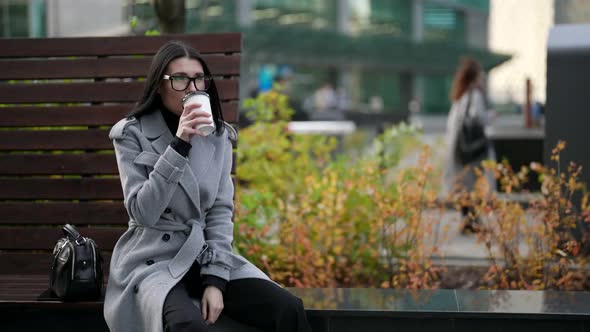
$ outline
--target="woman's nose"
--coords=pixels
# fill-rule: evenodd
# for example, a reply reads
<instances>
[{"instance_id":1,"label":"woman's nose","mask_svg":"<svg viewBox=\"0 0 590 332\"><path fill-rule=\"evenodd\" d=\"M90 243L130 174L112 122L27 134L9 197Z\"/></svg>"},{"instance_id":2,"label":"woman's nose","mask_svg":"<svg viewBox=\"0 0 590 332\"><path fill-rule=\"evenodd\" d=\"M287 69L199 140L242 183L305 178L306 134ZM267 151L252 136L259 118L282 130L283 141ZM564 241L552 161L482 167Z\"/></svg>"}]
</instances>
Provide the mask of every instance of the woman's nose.
<instances>
[{"instance_id":1,"label":"woman's nose","mask_svg":"<svg viewBox=\"0 0 590 332\"><path fill-rule=\"evenodd\" d=\"M187 93L190 92L194 92L198 91L196 87L196 83L194 80L190 82L187 88Z\"/></svg>"}]
</instances>

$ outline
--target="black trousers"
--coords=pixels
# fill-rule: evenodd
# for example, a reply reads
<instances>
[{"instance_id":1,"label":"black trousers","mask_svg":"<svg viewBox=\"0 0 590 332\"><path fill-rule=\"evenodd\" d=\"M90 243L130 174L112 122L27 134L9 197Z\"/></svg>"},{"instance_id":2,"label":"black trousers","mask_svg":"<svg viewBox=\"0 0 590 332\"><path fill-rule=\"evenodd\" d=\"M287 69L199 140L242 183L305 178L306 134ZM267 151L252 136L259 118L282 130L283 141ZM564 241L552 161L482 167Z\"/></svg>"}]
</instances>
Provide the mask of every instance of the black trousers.
<instances>
[{"instance_id":1,"label":"black trousers","mask_svg":"<svg viewBox=\"0 0 590 332\"><path fill-rule=\"evenodd\" d=\"M224 308L222 313L241 323L270 332L310 332L311 328L307 320L302 301L284 289L269 281L253 278L229 281L223 295L224 301ZM200 300L204 290L200 276L200 267L196 262L182 280L169 292L164 303L163 314L163 320L165 332L203 332L208 331L208 326L203 319L200 312L193 303L193 298Z\"/></svg>"}]
</instances>

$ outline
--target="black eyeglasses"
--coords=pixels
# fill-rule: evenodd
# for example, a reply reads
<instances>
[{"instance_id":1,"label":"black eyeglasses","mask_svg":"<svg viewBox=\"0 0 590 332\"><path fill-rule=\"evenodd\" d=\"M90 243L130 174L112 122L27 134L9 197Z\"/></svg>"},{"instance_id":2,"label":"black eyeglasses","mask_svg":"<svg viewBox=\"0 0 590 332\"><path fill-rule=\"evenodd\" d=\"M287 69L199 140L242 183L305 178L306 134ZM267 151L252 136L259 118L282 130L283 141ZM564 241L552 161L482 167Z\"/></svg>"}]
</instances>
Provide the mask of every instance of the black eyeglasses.
<instances>
[{"instance_id":1,"label":"black eyeglasses","mask_svg":"<svg viewBox=\"0 0 590 332\"><path fill-rule=\"evenodd\" d=\"M212 77L210 76L199 75L195 77L189 77L185 75L163 75L163 78L170 81L172 89L176 91L184 91L188 88L190 83L192 82L198 91L207 91L212 81Z\"/></svg>"}]
</instances>

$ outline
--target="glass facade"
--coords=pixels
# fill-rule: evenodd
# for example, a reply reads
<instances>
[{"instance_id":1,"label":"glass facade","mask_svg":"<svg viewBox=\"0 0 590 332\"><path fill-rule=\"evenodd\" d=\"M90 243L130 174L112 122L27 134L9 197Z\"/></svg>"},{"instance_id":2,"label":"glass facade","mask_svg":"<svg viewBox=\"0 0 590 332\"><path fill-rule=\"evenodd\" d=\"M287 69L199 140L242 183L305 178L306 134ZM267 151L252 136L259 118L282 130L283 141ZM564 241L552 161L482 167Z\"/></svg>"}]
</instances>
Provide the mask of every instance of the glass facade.
<instances>
[{"instance_id":1,"label":"glass facade","mask_svg":"<svg viewBox=\"0 0 590 332\"><path fill-rule=\"evenodd\" d=\"M460 11L450 8L431 3L425 3L423 10L424 39L427 41L437 41L463 44L466 40L465 19L465 14Z\"/></svg>"},{"instance_id":2,"label":"glass facade","mask_svg":"<svg viewBox=\"0 0 590 332\"><path fill-rule=\"evenodd\" d=\"M466 18L465 13L455 8L442 6L436 3L425 2L423 8L423 18L424 40L429 42L465 45L467 39L465 22ZM422 110L426 113L435 113L439 114L448 112L450 105L449 96L448 92L452 81L452 75L426 75L422 77L424 82L423 91L423 95Z\"/></svg>"},{"instance_id":3,"label":"glass facade","mask_svg":"<svg viewBox=\"0 0 590 332\"><path fill-rule=\"evenodd\" d=\"M361 76L362 76L360 87L360 101L364 108L375 111L379 110L382 104L383 111L388 112L393 112L402 108L401 99L399 92L401 88L399 75L392 75L391 73L379 71L364 71Z\"/></svg>"},{"instance_id":4,"label":"glass facade","mask_svg":"<svg viewBox=\"0 0 590 332\"><path fill-rule=\"evenodd\" d=\"M245 9L235 0L186 0L187 32L207 32L244 31L245 51L243 65L248 77L242 86L251 90L259 77L271 75L273 79L281 79L281 70L268 71L263 68L288 68L292 95L300 105L328 80L337 88L346 81L353 107L360 108L381 102L383 112L407 113L407 106L401 92L408 89L401 77L409 73L415 78L420 77L419 86L423 113L446 113L450 106L448 94L456 61L448 60L453 47L468 50L467 20L470 12L475 11L479 14L489 12L489 0L450 0L445 2L425 0L417 7L409 0L251 0L246 15L250 24L241 27L237 20ZM382 63L377 67L393 69L376 70L351 59L350 65L340 59L337 64L318 57L322 54L335 59L337 54L363 54L363 51ZM135 0L133 14L145 21L153 22L149 29L156 28L153 10L148 0ZM412 20L416 15L416 7L420 10L421 20L421 44L428 45L417 51L409 50L407 46L415 40L417 28ZM439 51L446 64L445 73L421 72L423 68L438 61ZM408 70L403 64L396 67L398 61L410 58L416 64ZM248 47L256 48L256 56L248 57ZM378 54L386 49L390 56Z\"/></svg>"},{"instance_id":5,"label":"glass facade","mask_svg":"<svg viewBox=\"0 0 590 332\"><path fill-rule=\"evenodd\" d=\"M426 75L423 77L424 83L424 99L422 107L425 113L438 114L443 114L448 112L450 107L449 94L452 83L452 75Z\"/></svg>"},{"instance_id":6,"label":"glass facade","mask_svg":"<svg viewBox=\"0 0 590 332\"><path fill-rule=\"evenodd\" d=\"M0 34L4 37L29 37L28 10L28 3L23 1L2 1L0 4L0 14L2 19L2 23L0 26Z\"/></svg>"},{"instance_id":7,"label":"glass facade","mask_svg":"<svg viewBox=\"0 0 590 332\"><path fill-rule=\"evenodd\" d=\"M43 37L46 36L46 25L45 0L4 0L0 2L0 37L9 38Z\"/></svg>"},{"instance_id":8,"label":"glass facade","mask_svg":"<svg viewBox=\"0 0 590 332\"><path fill-rule=\"evenodd\" d=\"M353 14L350 18L354 33L358 35L387 35L391 37L402 38L411 38L411 1L399 0L366 0L363 5L354 4L354 1L349 1Z\"/></svg>"},{"instance_id":9,"label":"glass facade","mask_svg":"<svg viewBox=\"0 0 590 332\"><path fill-rule=\"evenodd\" d=\"M220 31L235 31L237 27L236 22L236 0L188 0L186 3L186 18L187 30L195 32Z\"/></svg>"},{"instance_id":10,"label":"glass facade","mask_svg":"<svg viewBox=\"0 0 590 332\"><path fill-rule=\"evenodd\" d=\"M458 5L467 7L471 9L477 10L488 13L490 7L489 0L450 0L448 1L452 4L456 4ZM557 1L561 1L563 0L559 0Z\"/></svg>"},{"instance_id":11,"label":"glass facade","mask_svg":"<svg viewBox=\"0 0 590 332\"><path fill-rule=\"evenodd\" d=\"M337 0L313 1L315 0L255 0L252 18L255 25L275 25L287 27L315 29L318 30L336 30L337 8Z\"/></svg>"}]
</instances>

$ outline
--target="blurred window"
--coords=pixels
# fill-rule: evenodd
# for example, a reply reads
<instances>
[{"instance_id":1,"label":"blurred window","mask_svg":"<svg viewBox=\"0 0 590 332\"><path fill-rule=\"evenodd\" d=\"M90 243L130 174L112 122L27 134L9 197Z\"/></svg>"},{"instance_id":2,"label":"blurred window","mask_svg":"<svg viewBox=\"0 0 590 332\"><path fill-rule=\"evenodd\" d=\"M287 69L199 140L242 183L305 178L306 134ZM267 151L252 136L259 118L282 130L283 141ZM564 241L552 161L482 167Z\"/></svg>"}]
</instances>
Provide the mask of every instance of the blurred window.
<instances>
[{"instance_id":1,"label":"blurred window","mask_svg":"<svg viewBox=\"0 0 590 332\"><path fill-rule=\"evenodd\" d=\"M45 1L41 0L4 0L0 2L0 37L8 38L25 37L44 37L46 34Z\"/></svg>"}]
</instances>

